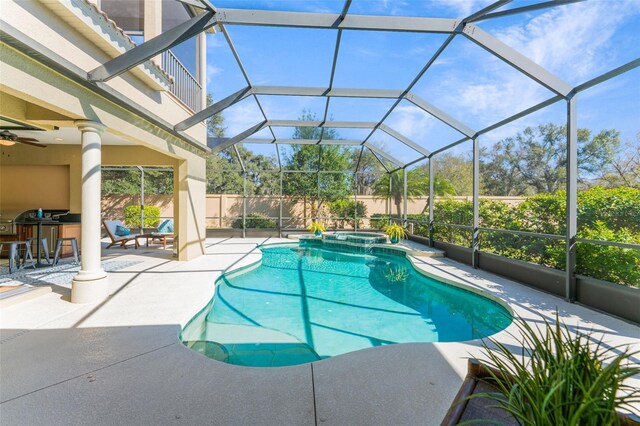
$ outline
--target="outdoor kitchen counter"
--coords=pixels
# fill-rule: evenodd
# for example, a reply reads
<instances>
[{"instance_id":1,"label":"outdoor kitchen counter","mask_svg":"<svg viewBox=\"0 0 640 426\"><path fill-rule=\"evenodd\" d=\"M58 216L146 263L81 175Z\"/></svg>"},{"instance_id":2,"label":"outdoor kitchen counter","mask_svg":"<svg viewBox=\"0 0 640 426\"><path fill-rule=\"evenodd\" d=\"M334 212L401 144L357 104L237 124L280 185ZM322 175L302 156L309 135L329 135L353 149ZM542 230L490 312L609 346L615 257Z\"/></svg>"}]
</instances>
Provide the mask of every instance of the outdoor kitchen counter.
<instances>
[{"instance_id":1,"label":"outdoor kitchen counter","mask_svg":"<svg viewBox=\"0 0 640 426\"><path fill-rule=\"evenodd\" d=\"M52 231L46 232L41 232L40 239L47 238L48 245L50 253L54 251L57 238L76 238L78 242L78 246L81 251L81 221L64 221L44 219L38 220L32 219L16 221L17 229L17 235L11 236L12 241L16 239L23 240L32 237L37 237L37 231L33 228L39 225L41 229L44 226L57 228L57 232L52 235ZM68 246L63 246L61 256L65 257L72 254L72 249ZM41 246L39 244L34 251L34 257Z\"/></svg>"}]
</instances>

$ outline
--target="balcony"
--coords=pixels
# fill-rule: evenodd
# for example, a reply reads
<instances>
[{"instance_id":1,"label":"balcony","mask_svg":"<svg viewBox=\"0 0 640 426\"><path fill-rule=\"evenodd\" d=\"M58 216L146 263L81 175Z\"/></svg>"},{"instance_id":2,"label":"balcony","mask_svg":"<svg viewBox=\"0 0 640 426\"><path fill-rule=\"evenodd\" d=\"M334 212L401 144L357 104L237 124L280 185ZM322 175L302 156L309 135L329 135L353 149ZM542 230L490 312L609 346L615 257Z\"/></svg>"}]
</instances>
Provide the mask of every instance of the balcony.
<instances>
[{"instance_id":1,"label":"balcony","mask_svg":"<svg viewBox=\"0 0 640 426\"><path fill-rule=\"evenodd\" d=\"M202 110L202 87L197 80L187 69L171 51L167 50L162 55L162 61L164 70L174 78L170 85L170 91L188 107L195 112Z\"/></svg>"}]
</instances>

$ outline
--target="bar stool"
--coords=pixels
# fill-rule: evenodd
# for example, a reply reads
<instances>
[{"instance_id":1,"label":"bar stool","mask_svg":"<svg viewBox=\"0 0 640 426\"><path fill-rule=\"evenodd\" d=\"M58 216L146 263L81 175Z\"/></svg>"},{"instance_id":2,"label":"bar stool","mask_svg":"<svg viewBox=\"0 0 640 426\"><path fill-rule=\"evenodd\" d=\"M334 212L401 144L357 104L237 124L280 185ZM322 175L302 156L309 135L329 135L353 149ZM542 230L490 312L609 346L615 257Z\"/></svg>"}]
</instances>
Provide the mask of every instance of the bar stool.
<instances>
[{"instance_id":1,"label":"bar stool","mask_svg":"<svg viewBox=\"0 0 640 426\"><path fill-rule=\"evenodd\" d=\"M48 238L41 238L41 243L43 251L42 253L41 251L41 258L44 253L44 257L48 264L51 264L49 250L47 239ZM37 244L37 238L35 237L25 239L30 248L34 240ZM36 248L36 254L37 252L37 246ZM35 259L38 261L41 259Z\"/></svg>"},{"instance_id":2,"label":"bar stool","mask_svg":"<svg viewBox=\"0 0 640 426\"><path fill-rule=\"evenodd\" d=\"M56 242L56 247L54 256L53 265L56 265L58 262L61 254L61 250L65 242L69 242L72 249L76 264L79 264L79 253L78 248L77 239L73 237L69 237L67 238L58 238Z\"/></svg>"},{"instance_id":3,"label":"bar stool","mask_svg":"<svg viewBox=\"0 0 640 426\"><path fill-rule=\"evenodd\" d=\"M15 265L16 268L20 269L20 253L19 255L20 248L24 248L24 253L22 257L22 267L25 267L27 259L31 260L31 265L35 270L35 264L30 248L30 243L27 243L27 241L10 241L6 242L0 242L0 252L5 244L9 246L8 255L9 253L9 273L11 274L13 271L12 265L16 264Z\"/></svg>"}]
</instances>

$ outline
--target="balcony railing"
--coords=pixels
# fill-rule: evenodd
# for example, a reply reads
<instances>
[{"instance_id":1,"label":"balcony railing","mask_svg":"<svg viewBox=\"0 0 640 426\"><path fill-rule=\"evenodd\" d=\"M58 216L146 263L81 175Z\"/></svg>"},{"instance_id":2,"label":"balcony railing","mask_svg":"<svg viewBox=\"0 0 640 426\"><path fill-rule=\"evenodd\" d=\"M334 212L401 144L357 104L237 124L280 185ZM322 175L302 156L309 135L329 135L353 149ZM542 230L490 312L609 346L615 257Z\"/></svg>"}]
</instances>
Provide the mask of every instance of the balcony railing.
<instances>
[{"instance_id":1,"label":"balcony railing","mask_svg":"<svg viewBox=\"0 0 640 426\"><path fill-rule=\"evenodd\" d=\"M171 51L167 50L162 54L163 66L164 70L173 77L174 80L170 87L170 91L192 110L195 112L202 110L202 87L196 79L178 59Z\"/></svg>"}]
</instances>

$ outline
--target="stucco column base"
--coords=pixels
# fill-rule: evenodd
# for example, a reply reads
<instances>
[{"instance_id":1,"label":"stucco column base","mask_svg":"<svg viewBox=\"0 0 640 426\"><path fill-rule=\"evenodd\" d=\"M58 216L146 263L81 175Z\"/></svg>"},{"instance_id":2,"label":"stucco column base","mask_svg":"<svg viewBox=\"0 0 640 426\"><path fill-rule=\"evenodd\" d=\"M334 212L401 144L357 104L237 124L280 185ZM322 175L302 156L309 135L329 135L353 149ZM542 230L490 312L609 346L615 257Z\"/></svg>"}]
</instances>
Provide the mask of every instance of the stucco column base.
<instances>
[{"instance_id":1,"label":"stucco column base","mask_svg":"<svg viewBox=\"0 0 640 426\"><path fill-rule=\"evenodd\" d=\"M73 278L72 285L71 302L80 304L100 302L106 299L109 294L108 287L109 282L107 273L103 270L99 270L97 271L81 271Z\"/></svg>"}]
</instances>

